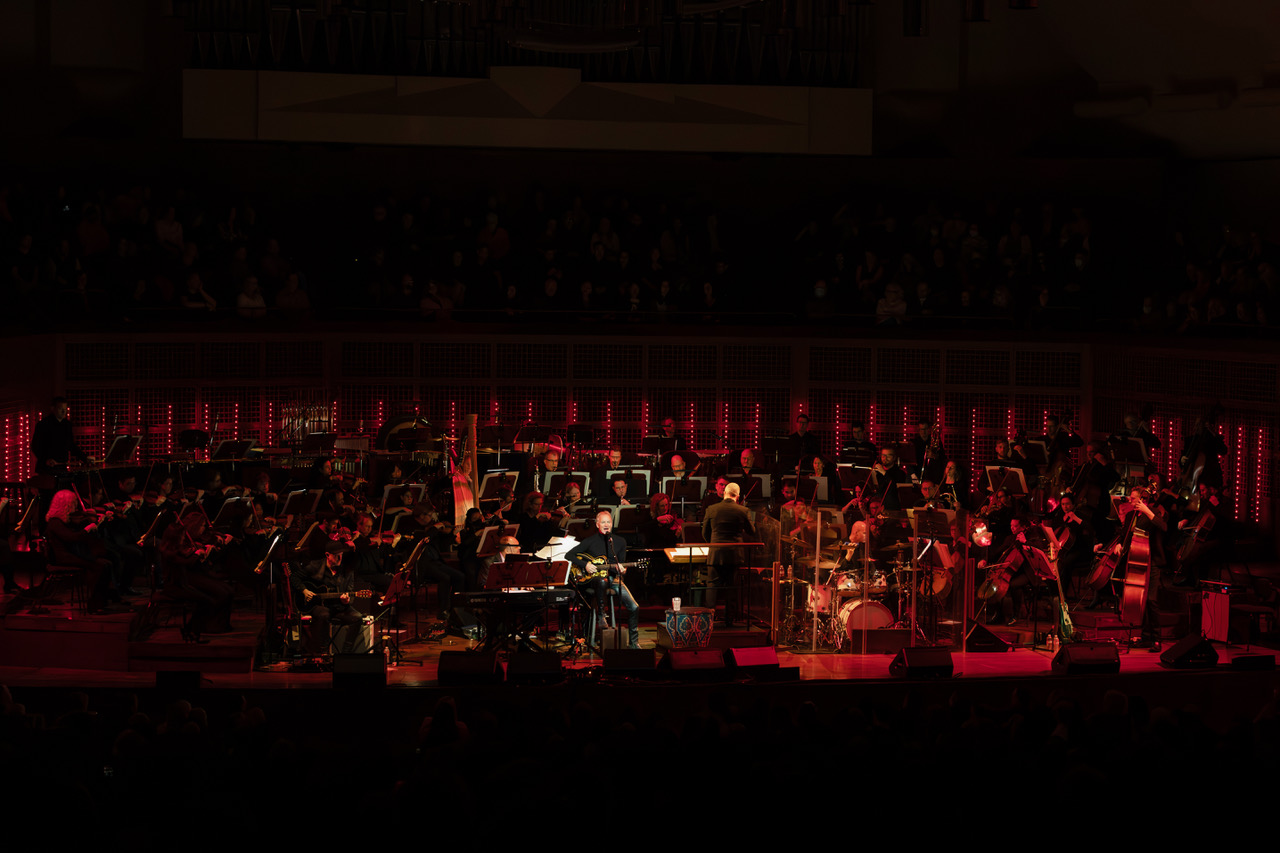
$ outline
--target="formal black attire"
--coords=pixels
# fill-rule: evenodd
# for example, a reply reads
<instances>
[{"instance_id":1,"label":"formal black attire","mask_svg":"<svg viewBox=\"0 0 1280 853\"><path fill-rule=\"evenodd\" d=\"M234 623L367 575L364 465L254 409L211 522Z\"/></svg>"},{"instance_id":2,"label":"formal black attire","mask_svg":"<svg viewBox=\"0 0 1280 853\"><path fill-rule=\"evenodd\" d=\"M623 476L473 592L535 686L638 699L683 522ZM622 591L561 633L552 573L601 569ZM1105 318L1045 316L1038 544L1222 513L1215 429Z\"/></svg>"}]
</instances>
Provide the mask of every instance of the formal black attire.
<instances>
[{"instance_id":1,"label":"formal black attire","mask_svg":"<svg viewBox=\"0 0 1280 853\"><path fill-rule=\"evenodd\" d=\"M233 596L231 588L226 584L200 571L203 561L197 552L197 545L192 541L181 523L175 523L167 530L160 543L159 552L161 561L163 592L167 597L187 602L194 608L190 626L194 633L224 633L231 630L230 616Z\"/></svg>"},{"instance_id":2,"label":"formal black attire","mask_svg":"<svg viewBox=\"0 0 1280 853\"><path fill-rule=\"evenodd\" d=\"M304 600L303 590L309 590L314 593L338 592L349 593L355 590L354 577L350 572L331 573L324 558L308 561L290 574L290 584L295 593L300 614L312 616L308 654L319 655L328 647L330 632L330 623L351 626L361 625L364 617L347 602L342 602L340 598L314 599L310 602ZM349 652L353 650L359 634L352 626L347 632L342 651Z\"/></svg>"},{"instance_id":3,"label":"formal black attire","mask_svg":"<svg viewBox=\"0 0 1280 853\"><path fill-rule=\"evenodd\" d=\"M72 455L82 462L88 463L89 457L76 443L69 418L58 420L51 412L37 423L33 431L30 446L31 451L35 458L35 471L40 474L55 473L47 464L51 461L64 467Z\"/></svg>"},{"instance_id":4,"label":"formal black attire","mask_svg":"<svg viewBox=\"0 0 1280 853\"><path fill-rule=\"evenodd\" d=\"M725 499L708 508L704 516L702 530L704 540L712 544L743 542L757 537L747 510L732 500ZM732 587L736 578L736 570L740 564L739 549L731 547L712 548L710 562L716 574L716 586ZM711 587L707 597L709 606L714 607L717 588ZM726 612L726 622L732 622L732 616Z\"/></svg>"}]
</instances>

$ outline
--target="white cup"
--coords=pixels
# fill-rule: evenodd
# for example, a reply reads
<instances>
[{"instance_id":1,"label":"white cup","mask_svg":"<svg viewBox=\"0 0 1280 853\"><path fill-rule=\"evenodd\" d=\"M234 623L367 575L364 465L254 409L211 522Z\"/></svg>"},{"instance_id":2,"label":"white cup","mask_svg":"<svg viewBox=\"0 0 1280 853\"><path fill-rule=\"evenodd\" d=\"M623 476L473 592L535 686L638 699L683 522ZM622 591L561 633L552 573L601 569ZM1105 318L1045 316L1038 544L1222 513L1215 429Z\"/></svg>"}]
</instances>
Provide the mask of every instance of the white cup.
<instances>
[{"instance_id":1,"label":"white cup","mask_svg":"<svg viewBox=\"0 0 1280 853\"><path fill-rule=\"evenodd\" d=\"M673 597L672 602L672 607L671 609L675 612L679 612L681 608L681 597Z\"/></svg>"}]
</instances>

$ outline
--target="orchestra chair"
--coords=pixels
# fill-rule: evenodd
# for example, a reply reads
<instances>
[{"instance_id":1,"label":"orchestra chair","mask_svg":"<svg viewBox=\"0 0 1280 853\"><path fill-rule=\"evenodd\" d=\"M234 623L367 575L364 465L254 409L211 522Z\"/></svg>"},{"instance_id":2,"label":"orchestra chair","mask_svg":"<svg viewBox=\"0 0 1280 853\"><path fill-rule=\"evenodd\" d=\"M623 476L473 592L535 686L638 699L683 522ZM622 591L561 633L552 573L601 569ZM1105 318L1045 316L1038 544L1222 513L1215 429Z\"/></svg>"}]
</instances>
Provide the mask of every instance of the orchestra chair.
<instances>
[{"instance_id":1,"label":"orchestra chair","mask_svg":"<svg viewBox=\"0 0 1280 853\"><path fill-rule=\"evenodd\" d=\"M189 601L173 594L172 590L167 590L163 584L164 572L161 556L157 548L154 558L155 573L157 579L147 606L133 632L136 639L143 639L151 635L157 628L169 625L175 613L180 617L180 632L183 639L188 642L196 642L200 638L192 632L191 621L194 611Z\"/></svg>"},{"instance_id":2,"label":"orchestra chair","mask_svg":"<svg viewBox=\"0 0 1280 853\"><path fill-rule=\"evenodd\" d=\"M88 613L88 591L86 587L86 571L83 567L50 565L47 561L47 556L41 552L44 575L32 594L33 600L29 612L39 614L48 612L48 605L57 603L56 595L62 589L69 590L69 602L81 616Z\"/></svg>"}]
</instances>

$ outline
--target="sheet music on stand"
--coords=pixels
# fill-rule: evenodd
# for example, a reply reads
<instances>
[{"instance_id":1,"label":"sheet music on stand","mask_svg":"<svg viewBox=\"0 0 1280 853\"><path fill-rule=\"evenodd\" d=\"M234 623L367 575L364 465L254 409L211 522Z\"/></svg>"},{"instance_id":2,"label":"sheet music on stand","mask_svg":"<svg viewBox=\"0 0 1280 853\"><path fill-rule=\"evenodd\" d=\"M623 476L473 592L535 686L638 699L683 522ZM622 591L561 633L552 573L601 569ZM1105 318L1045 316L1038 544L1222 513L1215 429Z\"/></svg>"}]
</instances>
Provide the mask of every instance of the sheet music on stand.
<instances>
[{"instance_id":1,"label":"sheet music on stand","mask_svg":"<svg viewBox=\"0 0 1280 853\"><path fill-rule=\"evenodd\" d=\"M542 548L535 552L535 556L548 561L554 561L566 559L565 555L578 544L578 540L570 534L562 537L554 537Z\"/></svg>"},{"instance_id":2,"label":"sheet music on stand","mask_svg":"<svg viewBox=\"0 0 1280 853\"><path fill-rule=\"evenodd\" d=\"M245 517L252 513L252 497L234 497L224 500L211 524L213 528L226 527L234 529L237 522L242 522Z\"/></svg>"},{"instance_id":3,"label":"sheet music on stand","mask_svg":"<svg viewBox=\"0 0 1280 853\"><path fill-rule=\"evenodd\" d=\"M1028 490L1024 474L1020 468L987 465L985 469L991 492L1003 489L1010 495L1016 497L1027 496Z\"/></svg>"},{"instance_id":4,"label":"sheet music on stand","mask_svg":"<svg viewBox=\"0 0 1280 853\"><path fill-rule=\"evenodd\" d=\"M402 508L407 506L403 499L404 494L412 492L414 497L412 506L416 506L423 501L426 489L425 484L389 484L384 487L382 501L382 510L384 514L390 509Z\"/></svg>"}]
</instances>

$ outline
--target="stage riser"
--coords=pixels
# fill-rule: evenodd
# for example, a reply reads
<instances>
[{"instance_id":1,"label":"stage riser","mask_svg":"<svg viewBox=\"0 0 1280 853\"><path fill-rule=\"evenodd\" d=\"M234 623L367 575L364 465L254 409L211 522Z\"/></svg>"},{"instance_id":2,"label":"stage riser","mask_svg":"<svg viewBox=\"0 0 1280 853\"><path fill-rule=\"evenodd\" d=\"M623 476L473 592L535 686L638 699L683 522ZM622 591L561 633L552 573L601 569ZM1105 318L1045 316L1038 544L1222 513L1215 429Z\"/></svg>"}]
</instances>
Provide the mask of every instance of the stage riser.
<instances>
[{"instance_id":1,"label":"stage riser","mask_svg":"<svg viewBox=\"0 0 1280 853\"><path fill-rule=\"evenodd\" d=\"M129 665L128 623L103 623L35 616L9 616L4 621L4 627L0 631L0 658L6 666L48 667L128 672ZM120 625L120 630L102 630L104 626Z\"/></svg>"}]
</instances>

